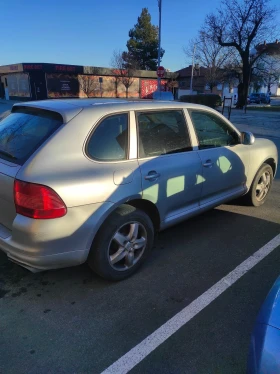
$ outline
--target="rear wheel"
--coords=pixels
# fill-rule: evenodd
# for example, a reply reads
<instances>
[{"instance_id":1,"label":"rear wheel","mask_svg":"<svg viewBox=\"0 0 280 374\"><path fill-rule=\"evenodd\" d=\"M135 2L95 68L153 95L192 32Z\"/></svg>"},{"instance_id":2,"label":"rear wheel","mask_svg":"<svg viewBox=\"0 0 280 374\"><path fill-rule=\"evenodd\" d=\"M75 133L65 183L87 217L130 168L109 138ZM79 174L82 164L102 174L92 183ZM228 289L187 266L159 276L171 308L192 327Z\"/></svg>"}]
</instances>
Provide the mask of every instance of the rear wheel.
<instances>
[{"instance_id":1,"label":"rear wheel","mask_svg":"<svg viewBox=\"0 0 280 374\"><path fill-rule=\"evenodd\" d=\"M88 262L92 270L101 276L106 279L115 281L125 279L134 273L146 259L152 247L154 238L154 230L152 222L146 213L131 206L127 205L123 205L116 209L105 222L97 235L90 252Z\"/></svg>"},{"instance_id":2,"label":"rear wheel","mask_svg":"<svg viewBox=\"0 0 280 374\"><path fill-rule=\"evenodd\" d=\"M246 196L249 204L257 207L263 205L268 195L272 185L273 177L273 172L271 166L267 164L264 164L260 169L256 175L253 182L250 190Z\"/></svg>"}]
</instances>

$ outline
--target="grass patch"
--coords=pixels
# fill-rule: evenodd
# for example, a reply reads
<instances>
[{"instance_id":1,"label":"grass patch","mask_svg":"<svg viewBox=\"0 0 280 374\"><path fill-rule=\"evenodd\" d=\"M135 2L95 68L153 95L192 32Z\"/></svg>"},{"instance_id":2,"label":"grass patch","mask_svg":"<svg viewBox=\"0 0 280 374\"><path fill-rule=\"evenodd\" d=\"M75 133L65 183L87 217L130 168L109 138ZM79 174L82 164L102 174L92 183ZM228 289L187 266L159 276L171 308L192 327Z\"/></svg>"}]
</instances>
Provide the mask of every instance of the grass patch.
<instances>
[{"instance_id":1,"label":"grass patch","mask_svg":"<svg viewBox=\"0 0 280 374\"><path fill-rule=\"evenodd\" d=\"M264 107L255 107L247 106L247 110L266 111L264 112L269 111L280 111L280 106L276 106Z\"/></svg>"}]
</instances>

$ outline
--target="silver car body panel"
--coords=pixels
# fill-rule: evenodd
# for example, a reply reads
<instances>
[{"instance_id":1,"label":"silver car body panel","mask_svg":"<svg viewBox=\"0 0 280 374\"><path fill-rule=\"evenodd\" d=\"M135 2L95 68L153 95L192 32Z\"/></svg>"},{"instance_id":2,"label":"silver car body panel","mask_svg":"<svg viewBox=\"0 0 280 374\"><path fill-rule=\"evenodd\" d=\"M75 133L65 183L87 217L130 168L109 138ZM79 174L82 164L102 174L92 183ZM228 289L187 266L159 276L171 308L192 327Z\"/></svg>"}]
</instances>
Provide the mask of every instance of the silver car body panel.
<instances>
[{"instance_id":1,"label":"silver car body panel","mask_svg":"<svg viewBox=\"0 0 280 374\"><path fill-rule=\"evenodd\" d=\"M140 167L142 175L142 180L143 198L150 201L156 205L162 219L162 221L169 219L173 216L181 215L189 210L195 209L199 207L199 202L202 186L200 182L202 171L202 165L198 153L194 151L189 151L170 155L162 156L139 160ZM159 177L153 181L144 179L152 172L158 173Z\"/></svg>"},{"instance_id":2,"label":"silver car body panel","mask_svg":"<svg viewBox=\"0 0 280 374\"><path fill-rule=\"evenodd\" d=\"M69 100L62 101L56 100L43 100L45 101L29 102L24 102L15 104L14 107L34 107L46 110L50 110L56 112L57 112L62 116L64 124L65 123L67 123L73 118L83 109L82 105L78 105L77 101L75 106L74 103Z\"/></svg>"},{"instance_id":3,"label":"silver car body panel","mask_svg":"<svg viewBox=\"0 0 280 374\"><path fill-rule=\"evenodd\" d=\"M53 220L35 220L30 218L17 215L13 223L13 228L9 232L9 236L7 237L8 232L2 231L0 225L0 246L3 251L6 252L9 258L26 266L30 269L45 270L80 264L86 261L93 238L100 226L102 219L112 211L113 203L99 203L72 208L68 208L67 214L61 218Z\"/></svg>"},{"instance_id":4,"label":"silver car body panel","mask_svg":"<svg viewBox=\"0 0 280 374\"><path fill-rule=\"evenodd\" d=\"M94 238L100 227L116 207L132 200L147 200L158 208L161 230L178 222L245 193L249 188L257 171L266 160L273 159L277 164L277 149L271 141L264 139L258 139L250 146L240 144L232 147L222 147L213 149L199 150L195 131L187 109L193 108L209 111L219 116L240 135L239 131L228 121L216 111L199 105L173 102L136 101L132 100L70 99L72 100L50 100L23 104L27 106L56 111L61 114L65 123L21 166L0 160L0 247L14 261L33 271L51 269L80 264L86 260ZM184 111L193 150L191 151L137 160L138 147L135 111L179 109ZM86 153L86 143L93 130L103 117L116 113L127 113L129 118L129 160L114 162L98 162L89 158ZM13 184L15 178L29 182L47 185L57 192L67 206L67 213L64 217L52 220L36 220L16 214L13 198ZM156 171L159 176L153 180L144 178L150 173ZM210 168L203 166L210 158L214 165Z\"/></svg>"},{"instance_id":5,"label":"silver car body panel","mask_svg":"<svg viewBox=\"0 0 280 374\"><path fill-rule=\"evenodd\" d=\"M20 166L0 159L0 223L8 229L10 230L12 229L13 221L16 216L16 212L14 202L13 189L14 191L14 180L16 175L20 168Z\"/></svg>"}]
</instances>

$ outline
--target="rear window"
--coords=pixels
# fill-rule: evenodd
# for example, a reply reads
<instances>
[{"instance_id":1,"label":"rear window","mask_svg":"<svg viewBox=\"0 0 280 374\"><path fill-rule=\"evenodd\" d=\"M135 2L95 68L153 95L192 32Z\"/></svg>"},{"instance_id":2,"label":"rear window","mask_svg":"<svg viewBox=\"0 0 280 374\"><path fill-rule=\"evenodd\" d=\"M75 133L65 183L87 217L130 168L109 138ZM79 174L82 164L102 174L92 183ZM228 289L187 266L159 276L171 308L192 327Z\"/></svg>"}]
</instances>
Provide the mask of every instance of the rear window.
<instances>
[{"instance_id":1,"label":"rear window","mask_svg":"<svg viewBox=\"0 0 280 374\"><path fill-rule=\"evenodd\" d=\"M23 164L26 160L63 122L62 116L58 113L46 110L43 110L35 108L16 106L13 109L11 114L0 122L0 158L19 164Z\"/></svg>"}]
</instances>

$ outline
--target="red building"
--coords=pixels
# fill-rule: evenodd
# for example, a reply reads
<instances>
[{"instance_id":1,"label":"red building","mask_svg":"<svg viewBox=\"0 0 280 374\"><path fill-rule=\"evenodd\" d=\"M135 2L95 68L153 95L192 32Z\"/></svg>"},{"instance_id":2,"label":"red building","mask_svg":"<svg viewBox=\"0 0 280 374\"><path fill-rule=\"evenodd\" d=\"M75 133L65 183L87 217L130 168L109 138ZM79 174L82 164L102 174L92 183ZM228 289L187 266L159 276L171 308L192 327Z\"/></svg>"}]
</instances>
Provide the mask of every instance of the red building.
<instances>
[{"instance_id":1,"label":"red building","mask_svg":"<svg viewBox=\"0 0 280 374\"><path fill-rule=\"evenodd\" d=\"M157 90L157 76L155 71L135 71L133 75L130 79L128 90L125 84L126 80L113 69L85 66L60 64L38 63L20 63L4 66L0 66L0 77L1 85L0 94L7 99L20 100L41 100L51 98L100 97L127 97L125 96L146 99L152 98L153 91ZM166 77L161 80L161 90L168 90L168 81L170 78L170 73L166 73Z\"/></svg>"}]
</instances>

